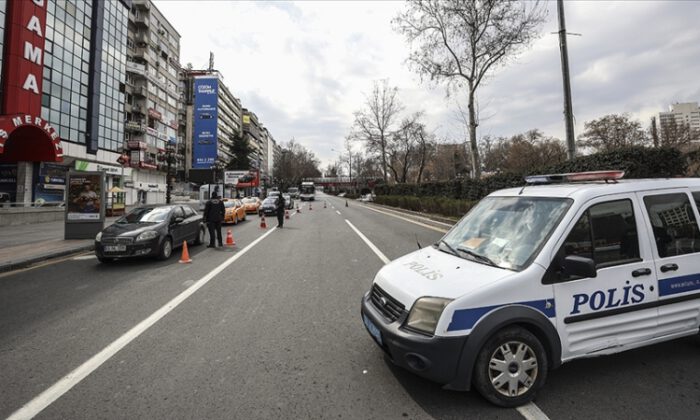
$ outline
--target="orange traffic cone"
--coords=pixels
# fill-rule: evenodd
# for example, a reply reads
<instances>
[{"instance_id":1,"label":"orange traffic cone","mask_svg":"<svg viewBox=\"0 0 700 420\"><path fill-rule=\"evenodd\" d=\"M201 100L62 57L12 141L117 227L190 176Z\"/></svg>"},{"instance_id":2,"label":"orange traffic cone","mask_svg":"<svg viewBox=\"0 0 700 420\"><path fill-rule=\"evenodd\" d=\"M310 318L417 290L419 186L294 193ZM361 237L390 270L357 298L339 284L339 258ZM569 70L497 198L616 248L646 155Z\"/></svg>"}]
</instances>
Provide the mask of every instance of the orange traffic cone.
<instances>
[{"instance_id":1,"label":"orange traffic cone","mask_svg":"<svg viewBox=\"0 0 700 420\"><path fill-rule=\"evenodd\" d=\"M346 199L345 207L348 207L348 202Z\"/></svg>"},{"instance_id":2,"label":"orange traffic cone","mask_svg":"<svg viewBox=\"0 0 700 420\"><path fill-rule=\"evenodd\" d=\"M187 241L183 241L182 252L181 258L178 263L191 263L192 261L189 255L188 250Z\"/></svg>"},{"instance_id":3,"label":"orange traffic cone","mask_svg":"<svg viewBox=\"0 0 700 420\"><path fill-rule=\"evenodd\" d=\"M324 209L327 208L327 204L324 200Z\"/></svg>"},{"instance_id":4,"label":"orange traffic cone","mask_svg":"<svg viewBox=\"0 0 700 420\"><path fill-rule=\"evenodd\" d=\"M285 219L289 219L290 218L288 210L285 210Z\"/></svg>"},{"instance_id":5,"label":"orange traffic cone","mask_svg":"<svg viewBox=\"0 0 700 420\"><path fill-rule=\"evenodd\" d=\"M311 212L312 208L312 204L310 201L309 205L309 209Z\"/></svg>"},{"instance_id":6,"label":"orange traffic cone","mask_svg":"<svg viewBox=\"0 0 700 420\"><path fill-rule=\"evenodd\" d=\"M260 228L262 229L266 229L267 227L265 220L265 219L264 215L262 215L260 224Z\"/></svg>"},{"instance_id":7,"label":"orange traffic cone","mask_svg":"<svg viewBox=\"0 0 700 420\"><path fill-rule=\"evenodd\" d=\"M296 209L297 213L301 213L301 209L299 205L300 204L297 204L297 208Z\"/></svg>"},{"instance_id":8,"label":"orange traffic cone","mask_svg":"<svg viewBox=\"0 0 700 420\"><path fill-rule=\"evenodd\" d=\"M237 246L233 237L232 230L228 228L226 242L226 246L232 246L230 247Z\"/></svg>"}]
</instances>

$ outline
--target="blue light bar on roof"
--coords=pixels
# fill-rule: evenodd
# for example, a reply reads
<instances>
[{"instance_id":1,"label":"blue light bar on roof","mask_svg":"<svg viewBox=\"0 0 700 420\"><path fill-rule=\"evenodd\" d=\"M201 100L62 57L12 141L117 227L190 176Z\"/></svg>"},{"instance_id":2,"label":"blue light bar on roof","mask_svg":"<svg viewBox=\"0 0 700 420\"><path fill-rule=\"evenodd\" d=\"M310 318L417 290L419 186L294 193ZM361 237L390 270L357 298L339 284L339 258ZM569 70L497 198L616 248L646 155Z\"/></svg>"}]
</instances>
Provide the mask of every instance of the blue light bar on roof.
<instances>
[{"instance_id":1,"label":"blue light bar on roof","mask_svg":"<svg viewBox=\"0 0 700 420\"><path fill-rule=\"evenodd\" d=\"M525 177L525 182L529 184L547 184L572 182L595 181L615 181L622 178L624 175L624 171L614 170L612 171L595 171L572 173L556 174L534 175Z\"/></svg>"}]
</instances>

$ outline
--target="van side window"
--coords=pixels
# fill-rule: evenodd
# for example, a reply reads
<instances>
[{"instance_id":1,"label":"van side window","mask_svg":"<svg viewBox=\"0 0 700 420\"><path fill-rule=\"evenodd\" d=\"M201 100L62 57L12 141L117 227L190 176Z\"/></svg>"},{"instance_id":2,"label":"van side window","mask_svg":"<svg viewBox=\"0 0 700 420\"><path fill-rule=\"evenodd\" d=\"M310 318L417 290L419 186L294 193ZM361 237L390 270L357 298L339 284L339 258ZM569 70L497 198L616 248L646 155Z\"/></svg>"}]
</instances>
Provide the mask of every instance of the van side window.
<instances>
[{"instance_id":1,"label":"van side window","mask_svg":"<svg viewBox=\"0 0 700 420\"><path fill-rule=\"evenodd\" d=\"M564 256L576 255L593 259L599 268L640 261L639 242L633 208L631 200L619 200L593 205L583 214L567 237L563 245Z\"/></svg>"},{"instance_id":2,"label":"van side window","mask_svg":"<svg viewBox=\"0 0 700 420\"><path fill-rule=\"evenodd\" d=\"M644 202L651 222L655 242L658 254L661 258L700 252L700 234L691 203L687 195L682 193L664 194L644 197ZM697 195L693 195L696 201L698 199Z\"/></svg>"},{"instance_id":3,"label":"van side window","mask_svg":"<svg viewBox=\"0 0 700 420\"><path fill-rule=\"evenodd\" d=\"M699 211L700 209L700 192L693 192L692 194L695 202L697 207Z\"/></svg>"}]
</instances>

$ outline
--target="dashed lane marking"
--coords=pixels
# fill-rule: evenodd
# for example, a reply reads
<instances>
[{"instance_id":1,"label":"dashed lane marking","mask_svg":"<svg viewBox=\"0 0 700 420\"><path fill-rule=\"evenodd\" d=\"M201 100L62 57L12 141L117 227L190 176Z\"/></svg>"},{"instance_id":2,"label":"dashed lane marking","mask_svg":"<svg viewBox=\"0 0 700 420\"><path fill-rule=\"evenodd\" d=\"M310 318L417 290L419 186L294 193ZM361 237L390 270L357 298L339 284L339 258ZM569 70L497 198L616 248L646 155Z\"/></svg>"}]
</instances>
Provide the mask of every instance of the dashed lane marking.
<instances>
[{"instance_id":1,"label":"dashed lane marking","mask_svg":"<svg viewBox=\"0 0 700 420\"><path fill-rule=\"evenodd\" d=\"M447 233L448 230L440 228L423 223L404 217L393 214L366 206L364 205L360 207L379 213L405 221L439 232L443 233Z\"/></svg>"},{"instance_id":2,"label":"dashed lane marking","mask_svg":"<svg viewBox=\"0 0 700 420\"><path fill-rule=\"evenodd\" d=\"M352 224L349 220L345 219L345 221L355 232L384 263L385 264L389 263L390 261L369 239Z\"/></svg>"},{"instance_id":3,"label":"dashed lane marking","mask_svg":"<svg viewBox=\"0 0 700 420\"><path fill-rule=\"evenodd\" d=\"M148 329L192 295L225 269L277 229L273 227L239 252L228 259L163 306L81 365L69 373L49 388L37 396L11 415L7 420L31 419L71 389Z\"/></svg>"},{"instance_id":4,"label":"dashed lane marking","mask_svg":"<svg viewBox=\"0 0 700 420\"><path fill-rule=\"evenodd\" d=\"M336 209L336 213L339 215L341 215L341 212L337 210Z\"/></svg>"},{"instance_id":5,"label":"dashed lane marking","mask_svg":"<svg viewBox=\"0 0 700 420\"><path fill-rule=\"evenodd\" d=\"M532 402L516 408L516 409L525 419L530 420L549 420L548 416L536 405Z\"/></svg>"}]
</instances>

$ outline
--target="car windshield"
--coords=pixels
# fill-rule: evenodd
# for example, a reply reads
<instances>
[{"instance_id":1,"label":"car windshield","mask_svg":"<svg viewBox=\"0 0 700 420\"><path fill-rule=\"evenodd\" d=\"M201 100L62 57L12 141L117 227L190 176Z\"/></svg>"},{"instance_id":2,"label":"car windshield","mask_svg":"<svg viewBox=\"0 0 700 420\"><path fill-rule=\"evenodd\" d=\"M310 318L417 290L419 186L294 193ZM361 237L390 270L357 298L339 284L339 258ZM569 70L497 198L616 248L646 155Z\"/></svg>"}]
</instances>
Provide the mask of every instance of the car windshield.
<instances>
[{"instance_id":1,"label":"car windshield","mask_svg":"<svg viewBox=\"0 0 700 420\"><path fill-rule=\"evenodd\" d=\"M225 208L231 208L235 207L235 202L233 201L225 201L224 204Z\"/></svg>"},{"instance_id":2,"label":"car windshield","mask_svg":"<svg viewBox=\"0 0 700 420\"><path fill-rule=\"evenodd\" d=\"M266 205L272 204L276 204L277 200L275 197L269 197L271 198L266 198L263 203L264 204L268 204Z\"/></svg>"},{"instance_id":3,"label":"car windshield","mask_svg":"<svg viewBox=\"0 0 700 420\"><path fill-rule=\"evenodd\" d=\"M115 222L121 224L134 223L158 223L166 220L171 210L171 207L150 207L146 208L136 208Z\"/></svg>"},{"instance_id":4,"label":"car windshield","mask_svg":"<svg viewBox=\"0 0 700 420\"><path fill-rule=\"evenodd\" d=\"M241 201L246 204L253 204L257 201L253 198L245 198Z\"/></svg>"},{"instance_id":5,"label":"car windshield","mask_svg":"<svg viewBox=\"0 0 700 420\"><path fill-rule=\"evenodd\" d=\"M460 257L473 260L477 262L512 270L520 271L529 265L568 209L573 200L564 198L516 197L487 197L478 203L436 246L443 251L455 254Z\"/></svg>"}]
</instances>

